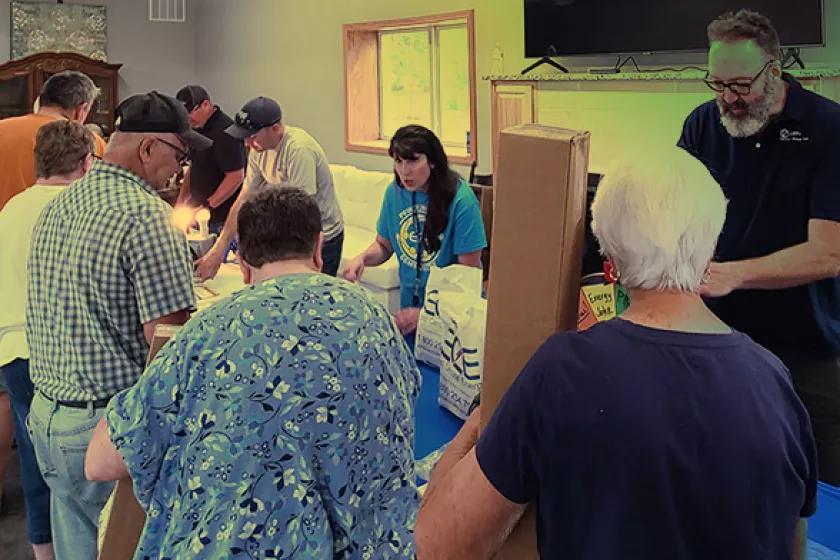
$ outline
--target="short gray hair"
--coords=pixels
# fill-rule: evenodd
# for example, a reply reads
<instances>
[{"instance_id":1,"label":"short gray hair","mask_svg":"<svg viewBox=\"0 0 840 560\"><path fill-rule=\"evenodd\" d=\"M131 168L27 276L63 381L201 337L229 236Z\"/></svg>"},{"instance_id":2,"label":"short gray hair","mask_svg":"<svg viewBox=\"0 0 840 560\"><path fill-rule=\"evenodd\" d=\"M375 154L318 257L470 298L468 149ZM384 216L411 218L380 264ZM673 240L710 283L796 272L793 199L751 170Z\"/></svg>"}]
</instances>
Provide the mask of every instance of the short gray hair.
<instances>
[{"instance_id":1,"label":"short gray hair","mask_svg":"<svg viewBox=\"0 0 840 560\"><path fill-rule=\"evenodd\" d=\"M603 254L612 260L619 274L621 284L630 289L697 291L713 253L725 219L726 203L722 190L702 163L677 146L668 146L614 161L598 186L592 208L592 230L599 242Z\"/></svg>"},{"instance_id":2,"label":"short gray hair","mask_svg":"<svg viewBox=\"0 0 840 560\"><path fill-rule=\"evenodd\" d=\"M708 25L707 32L710 46L717 41L730 42L750 40L755 42L758 46L769 59L781 60L783 57L778 34L768 18L758 12L742 9L736 13L728 12L717 18Z\"/></svg>"},{"instance_id":3,"label":"short gray hair","mask_svg":"<svg viewBox=\"0 0 840 560\"><path fill-rule=\"evenodd\" d=\"M84 104L91 104L99 95L99 90L90 77L78 71L66 71L52 75L45 83L40 94L40 107L60 107L65 110L73 110Z\"/></svg>"}]
</instances>

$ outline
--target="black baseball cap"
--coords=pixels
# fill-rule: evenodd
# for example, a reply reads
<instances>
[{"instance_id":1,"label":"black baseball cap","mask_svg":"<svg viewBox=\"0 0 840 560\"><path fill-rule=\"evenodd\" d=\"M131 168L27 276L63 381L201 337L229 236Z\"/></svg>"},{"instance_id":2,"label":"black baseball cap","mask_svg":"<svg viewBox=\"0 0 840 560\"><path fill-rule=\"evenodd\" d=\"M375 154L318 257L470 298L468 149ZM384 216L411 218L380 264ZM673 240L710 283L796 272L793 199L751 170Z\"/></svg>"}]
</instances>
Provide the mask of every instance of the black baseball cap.
<instances>
[{"instance_id":1,"label":"black baseball cap","mask_svg":"<svg viewBox=\"0 0 840 560\"><path fill-rule=\"evenodd\" d=\"M282 120L282 112L279 104L275 101L269 98L261 96L253 99L244 105L241 111L235 115L235 123L226 128L225 132L229 135L237 139L242 140L258 132L262 129L278 123Z\"/></svg>"},{"instance_id":2,"label":"black baseball cap","mask_svg":"<svg viewBox=\"0 0 840 560\"><path fill-rule=\"evenodd\" d=\"M172 97L153 91L148 93L133 95L122 102L116 109L116 117L115 128L116 132L139 133L169 133L176 134L188 147L199 150L204 150L212 147L213 141L205 136L192 130L189 121L189 116L183 104L179 101Z\"/></svg>"},{"instance_id":3,"label":"black baseball cap","mask_svg":"<svg viewBox=\"0 0 840 560\"><path fill-rule=\"evenodd\" d=\"M182 102L188 112L192 111L203 102L211 99L208 93L201 85L187 85L179 90L176 95L176 99Z\"/></svg>"}]
</instances>

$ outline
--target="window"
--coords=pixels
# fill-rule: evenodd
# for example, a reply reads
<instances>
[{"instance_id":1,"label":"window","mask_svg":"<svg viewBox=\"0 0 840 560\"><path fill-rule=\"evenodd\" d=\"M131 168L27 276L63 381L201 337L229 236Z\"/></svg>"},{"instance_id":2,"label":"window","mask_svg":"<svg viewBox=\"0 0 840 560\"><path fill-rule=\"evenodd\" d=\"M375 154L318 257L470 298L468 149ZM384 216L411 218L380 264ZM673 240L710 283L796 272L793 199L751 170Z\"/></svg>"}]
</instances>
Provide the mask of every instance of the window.
<instances>
[{"instance_id":1,"label":"window","mask_svg":"<svg viewBox=\"0 0 840 560\"><path fill-rule=\"evenodd\" d=\"M420 124L433 130L442 141L451 160L456 163L470 164L476 151L475 65L473 43L472 11L404 20L344 25L345 62L346 150L386 154L390 137L399 128L407 124Z\"/></svg>"}]
</instances>

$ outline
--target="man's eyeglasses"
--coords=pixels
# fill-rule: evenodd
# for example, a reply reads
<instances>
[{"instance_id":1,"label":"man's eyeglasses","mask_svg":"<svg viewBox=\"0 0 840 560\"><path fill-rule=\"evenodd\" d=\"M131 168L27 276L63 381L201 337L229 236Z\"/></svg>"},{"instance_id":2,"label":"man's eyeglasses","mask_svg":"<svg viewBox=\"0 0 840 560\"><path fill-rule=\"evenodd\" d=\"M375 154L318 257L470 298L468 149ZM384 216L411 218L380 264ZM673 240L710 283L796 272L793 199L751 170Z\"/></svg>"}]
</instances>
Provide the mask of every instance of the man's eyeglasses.
<instances>
[{"instance_id":1,"label":"man's eyeglasses","mask_svg":"<svg viewBox=\"0 0 840 560\"><path fill-rule=\"evenodd\" d=\"M709 79L708 75L703 81L709 88L716 92L721 93L728 89L738 96L746 96L750 94L751 88L753 85L772 63L777 61L772 59L767 61L759 72L749 83L741 82L725 82Z\"/></svg>"},{"instance_id":2,"label":"man's eyeglasses","mask_svg":"<svg viewBox=\"0 0 840 560\"><path fill-rule=\"evenodd\" d=\"M186 151L180 147L161 138L155 137L155 141L156 140L172 148L175 152L177 156L179 165L184 165L190 161L190 155L188 151Z\"/></svg>"}]
</instances>

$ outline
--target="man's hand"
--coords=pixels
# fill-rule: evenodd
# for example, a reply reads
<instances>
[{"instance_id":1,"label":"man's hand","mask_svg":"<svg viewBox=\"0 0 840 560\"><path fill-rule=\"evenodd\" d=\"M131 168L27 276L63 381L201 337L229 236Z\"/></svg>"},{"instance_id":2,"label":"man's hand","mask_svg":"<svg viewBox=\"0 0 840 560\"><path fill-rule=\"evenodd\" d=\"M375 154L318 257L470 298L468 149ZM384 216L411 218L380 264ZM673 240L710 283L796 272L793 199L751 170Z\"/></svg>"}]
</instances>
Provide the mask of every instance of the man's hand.
<instances>
[{"instance_id":1,"label":"man's hand","mask_svg":"<svg viewBox=\"0 0 840 560\"><path fill-rule=\"evenodd\" d=\"M729 263L711 263L708 281L704 281L699 290L701 296L708 297L723 297L740 288L742 283L742 276L737 262Z\"/></svg>"},{"instance_id":2,"label":"man's hand","mask_svg":"<svg viewBox=\"0 0 840 560\"><path fill-rule=\"evenodd\" d=\"M198 277L203 281L214 278L218 272L224 258L227 247L222 247L218 240L209 251L196 262Z\"/></svg>"},{"instance_id":3,"label":"man's hand","mask_svg":"<svg viewBox=\"0 0 840 560\"><path fill-rule=\"evenodd\" d=\"M405 335L416 331L418 325L421 308L406 308L399 311L395 316L395 321L402 335Z\"/></svg>"}]
</instances>

